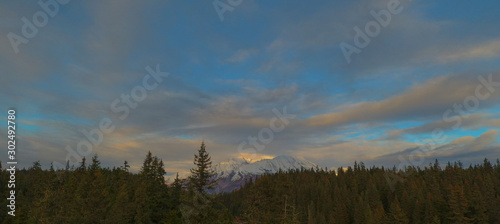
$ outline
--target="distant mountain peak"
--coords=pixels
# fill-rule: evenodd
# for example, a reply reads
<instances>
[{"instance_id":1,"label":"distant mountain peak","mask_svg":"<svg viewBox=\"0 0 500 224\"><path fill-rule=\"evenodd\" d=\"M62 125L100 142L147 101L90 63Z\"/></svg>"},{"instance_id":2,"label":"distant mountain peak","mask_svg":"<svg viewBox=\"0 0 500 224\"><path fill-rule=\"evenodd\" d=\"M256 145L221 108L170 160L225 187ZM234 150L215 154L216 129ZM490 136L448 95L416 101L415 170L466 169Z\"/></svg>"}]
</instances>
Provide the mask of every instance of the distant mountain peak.
<instances>
[{"instance_id":1,"label":"distant mountain peak","mask_svg":"<svg viewBox=\"0 0 500 224\"><path fill-rule=\"evenodd\" d=\"M252 162L248 160L239 158L233 158L219 163L214 166L215 178L218 185L216 191L221 192L227 192L240 188L247 180L266 174L271 174L276 173L280 170L285 171L297 169L309 169L319 167L315 164L302 158L295 157L284 155L274 157L273 159L263 159L258 161Z\"/></svg>"}]
</instances>

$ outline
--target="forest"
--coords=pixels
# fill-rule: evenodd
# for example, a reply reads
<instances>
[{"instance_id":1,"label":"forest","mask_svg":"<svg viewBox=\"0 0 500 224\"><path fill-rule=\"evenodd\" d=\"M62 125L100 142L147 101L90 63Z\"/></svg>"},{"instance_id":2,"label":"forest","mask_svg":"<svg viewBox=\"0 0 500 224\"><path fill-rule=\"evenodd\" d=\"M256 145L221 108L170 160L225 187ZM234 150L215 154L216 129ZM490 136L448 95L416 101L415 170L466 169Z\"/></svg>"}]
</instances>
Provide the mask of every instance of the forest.
<instances>
[{"instance_id":1,"label":"forest","mask_svg":"<svg viewBox=\"0 0 500 224\"><path fill-rule=\"evenodd\" d=\"M248 183L242 188L229 194L219 196L219 200L228 208L232 216L244 223L404 223L500 223L500 164L498 160L493 166L486 158L483 164L465 167L459 162L453 164L449 163L443 168L436 162L424 168L406 167L404 171L374 167L368 168L362 163L355 163L353 167L340 168L336 171L314 170L295 170L264 176Z\"/></svg>"},{"instance_id":2,"label":"forest","mask_svg":"<svg viewBox=\"0 0 500 224\"><path fill-rule=\"evenodd\" d=\"M161 159L148 152L139 173L130 172L127 160L121 167L103 168L96 154L90 161L83 159L78 167L68 167L57 171L52 167L42 170L40 162L34 162L30 168L18 170L16 182L16 217L10 216L3 208L0 217L0 223L274 223L480 223L500 223L500 162L492 163L486 159L481 164L465 167L459 162L442 166L437 161L425 167L407 167L403 170L389 169L382 167L367 167L361 162L348 167L330 171L320 169L310 170L291 170L262 176L246 183L241 189L226 194L210 194L206 192L214 185L211 159L203 143L194 158L195 168L191 170L191 176L184 180L177 178L170 184L165 183L165 165ZM8 172L2 168L0 189L3 205L7 204L7 186Z\"/></svg>"}]
</instances>

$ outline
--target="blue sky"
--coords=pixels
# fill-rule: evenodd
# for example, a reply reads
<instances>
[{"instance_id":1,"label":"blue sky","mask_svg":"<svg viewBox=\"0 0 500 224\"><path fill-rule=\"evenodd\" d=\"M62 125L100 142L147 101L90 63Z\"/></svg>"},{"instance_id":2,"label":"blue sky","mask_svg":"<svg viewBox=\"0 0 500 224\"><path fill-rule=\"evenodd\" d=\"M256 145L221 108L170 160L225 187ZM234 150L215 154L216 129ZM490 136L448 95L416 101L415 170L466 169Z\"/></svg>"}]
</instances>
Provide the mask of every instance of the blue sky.
<instances>
[{"instance_id":1,"label":"blue sky","mask_svg":"<svg viewBox=\"0 0 500 224\"><path fill-rule=\"evenodd\" d=\"M500 32L498 24L500 17L500 2L491 0L478 2L462 1L409 1L405 0L343 1L262 1L244 0L233 6L225 0L215 1L232 9L224 12L222 21L212 1L121 1L119 5L110 1L81 1L57 2L58 10L35 35L16 47L9 38L10 32L23 37L23 16L33 23L33 16L44 9L35 1L0 1L0 103L3 112L14 106L18 111L18 156L20 164L27 167L38 160L47 168L52 160L63 164L68 155L67 146L77 151L78 144L87 139L82 131L97 129L102 119L110 118L115 129L109 133L103 133L102 141L92 147L90 154L76 152L79 157L97 153L106 166L119 166L127 159L137 171L148 150L165 160L168 172L184 172L191 168L193 156L203 139L215 162L234 157L266 158L283 154L303 157L325 167L349 166L356 160L372 165L392 166L404 163L396 155L401 155L413 165L425 165L437 158L444 162L460 160L466 163L479 163L485 158L495 160L499 157L500 99ZM146 67L155 69L158 64L161 71L170 74L133 107L125 119L111 109L114 101L143 85L144 77L150 75ZM342 43L356 46L356 26L365 31L365 25L378 21L370 13L390 12L389 5L399 3L400 13L392 14L387 26L378 25L380 30L359 53L353 53L348 63L340 47ZM276 126L284 125L283 130L273 131L271 140L258 139L259 148L254 155L247 138L270 130L270 122L285 108L294 118L287 123L277 120ZM469 102L469 109L459 114L453 105L462 105ZM432 150L422 150L424 144L433 139ZM248 151L238 150L239 145L246 142ZM439 140L432 136L437 131L441 132ZM481 79L491 83L486 87Z\"/></svg>"}]
</instances>

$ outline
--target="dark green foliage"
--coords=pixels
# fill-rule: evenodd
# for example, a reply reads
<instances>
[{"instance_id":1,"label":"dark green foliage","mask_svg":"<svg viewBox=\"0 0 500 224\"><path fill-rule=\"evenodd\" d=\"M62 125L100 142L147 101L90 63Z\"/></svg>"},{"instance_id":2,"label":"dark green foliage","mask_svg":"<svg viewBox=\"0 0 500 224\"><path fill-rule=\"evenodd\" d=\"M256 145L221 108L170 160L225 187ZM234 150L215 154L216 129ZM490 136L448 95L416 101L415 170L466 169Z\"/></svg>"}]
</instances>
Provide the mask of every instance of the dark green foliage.
<instances>
[{"instance_id":1,"label":"dark green foliage","mask_svg":"<svg viewBox=\"0 0 500 224\"><path fill-rule=\"evenodd\" d=\"M212 168L212 162L203 141L197 154L194 155L194 163L197 167L191 170L191 174L188 185L188 195L182 202L181 209L183 220L189 223L205 224L204 223L210 224L215 223L231 223L231 219L227 211L222 204L214 200L215 195L208 194L206 191L211 189L214 185L213 177L215 174Z\"/></svg>"},{"instance_id":2,"label":"dark green foliage","mask_svg":"<svg viewBox=\"0 0 500 224\"><path fill-rule=\"evenodd\" d=\"M420 223L500 223L500 161L493 164L486 159L483 164L463 168L460 162L447 165L443 170L437 162L426 168L406 167L405 171L372 167L367 169L362 162L344 170L340 168L337 172L320 170L293 170L264 176L248 182L242 189L223 195L209 194L205 191L211 183L211 161L203 143L195 159L196 168L189 182L178 178L170 186L164 183L165 168L162 160L148 153L138 174L130 173L128 161L118 168L102 168L97 156L93 156L89 162L84 158L77 167L56 170L52 166L45 171L37 160L32 167L16 171L16 217L11 217L4 212L0 213L0 224L7 223L180 223L281 223L285 224L306 223ZM0 201L5 205L8 192L5 182L9 177L7 170L1 170Z\"/></svg>"},{"instance_id":3,"label":"dark green foliage","mask_svg":"<svg viewBox=\"0 0 500 224\"><path fill-rule=\"evenodd\" d=\"M126 161L122 167L110 169L102 167L97 155L93 156L90 165L84 157L76 169L70 168L68 163L66 170L55 170L52 165L49 170L42 170L39 161L35 162L31 168L18 170L16 174L16 216L12 217L6 214L2 208L0 216L0 224L7 223L77 223L85 224L106 223L185 223L180 209L186 201L190 201L190 194L183 189L182 182L178 177L170 187L165 182L164 175L166 174L162 160L148 152L139 173L135 174L128 172L129 165ZM221 204L213 203L217 206L209 205L210 209L205 218L213 223L227 223L219 220L231 220L229 214ZM5 169L0 171L1 184L0 188L1 202L5 207L8 190L5 182L8 178L8 173Z\"/></svg>"},{"instance_id":4,"label":"dark green foliage","mask_svg":"<svg viewBox=\"0 0 500 224\"><path fill-rule=\"evenodd\" d=\"M443 170L437 161L428 168L406 167L405 171L389 170L382 168L366 168L363 163L355 163L354 167L349 167L345 170L341 168L336 172L319 170L296 170L263 176L252 183L247 183L242 189L223 195L218 198L240 223L500 223L500 162L493 165L486 160L483 164L463 169L461 163L450 164Z\"/></svg>"},{"instance_id":5,"label":"dark green foliage","mask_svg":"<svg viewBox=\"0 0 500 224\"><path fill-rule=\"evenodd\" d=\"M206 150L206 147L203 141L197 154L194 155L194 163L197 168L191 169L190 184L194 190L198 193L203 193L207 190L212 188L214 184L213 180L214 172L212 169L212 163L211 158Z\"/></svg>"}]
</instances>

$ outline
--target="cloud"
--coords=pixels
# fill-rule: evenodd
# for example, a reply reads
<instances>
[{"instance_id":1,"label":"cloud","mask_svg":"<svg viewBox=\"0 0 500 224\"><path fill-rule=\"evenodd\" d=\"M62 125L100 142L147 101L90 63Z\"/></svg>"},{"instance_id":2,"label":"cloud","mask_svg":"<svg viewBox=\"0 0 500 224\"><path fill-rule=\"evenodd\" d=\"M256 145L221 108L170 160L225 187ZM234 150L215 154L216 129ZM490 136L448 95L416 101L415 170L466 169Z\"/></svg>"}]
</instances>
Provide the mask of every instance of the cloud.
<instances>
[{"instance_id":1,"label":"cloud","mask_svg":"<svg viewBox=\"0 0 500 224\"><path fill-rule=\"evenodd\" d=\"M497 139L499 133L498 130L490 130L483 133L478 137L466 136L460 137L450 142L437 145L422 145L410 148L394 153L390 153L377 157L376 161L382 162L399 161L408 165L414 165L418 166L422 165L426 165L435 159L439 159L441 161L455 161L459 160L464 161L481 161L485 158L495 159L500 151L500 145Z\"/></svg>"},{"instance_id":2,"label":"cloud","mask_svg":"<svg viewBox=\"0 0 500 224\"><path fill-rule=\"evenodd\" d=\"M442 63L447 63L459 61L465 61L493 58L500 56L500 40L496 39L487 42L475 44L471 46L456 46L451 50L447 52L443 53L437 55L436 59Z\"/></svg>"},{"instance_id":3,"label":"cloud","mask_svg":"<svg viewBox=\"0 0 500 224\"><path fill-rule=\"evenodd\" d=\"M435 78L428 81L426 83L414 86L405 92L377 102L363 102L355 104L348 108L338 112L314 116L305 121L306 125L315 127L338 126L362 122L375 121L392 121L411 118L424 118L430 116L440 116L454 104L462 104L467 97L474 96L477 85L483 85L472 75L449 75ZM492 91L490 97L480 103L481 108L488 107L489 104L496 102L500 95L499 91ZM498 71L492 75L494 81L500 77Z\"/></svg>"},{"instance_id":4,"label":"cloud","mask_svg":"<svg viewBox=\"0 0 500 224\"><path fill-rule=\"evenodd\" d=\"M321 166L328 166L333 164L337 167L351 165L355 161L371 162L371 164L384 165L391 164L389 163L377 163L377 159L382 155L389 153L395 153L402 149L411 148L418 146L418 144L402 141L393 140L393 141L367 140L361 138L358 138L347 141L343 141L329 142L331 143L318 146L310 145L306 144L301 147L301 150L295 151L296 155L302 156L316 162ZM396 159L390 162L398 161Z\"/></svg>"},{"instance_id":5,"label":"cloud","mask_svg":"<svg viewBox=\"0 0 500 224\"><path fill-rule=\"evenodd\" d=\"M483 114L469 114L471 115L463 116L459 115L452 117L453 121L460 120L460 125L455 127L457 123L443 120L434 121L418 126L404 129L396 130L392 130L387 133L388 137L398 137L404 134L414 134L431 133L436 130L443 131L450 130L458 128L470 129L474 129L488 127L500 127L500 119L492 117L495 115Z\"/></svg>"},{"instance_id":6,"label":"cloud","mask_svg":"<svg viewBox=\"0 0 500 224\"><path fill-rule=\"evenodd\" d=\"M208 148L215 162L238 156L237 145L267 127L274 116L272 109L282 110L286 105L289 114L298 115L284 131L275 134L274 140L258 153L263 157L289 154L307 157L323 166L342 165L356 160L390 162L376 159L381 155L418 147L416 143L406 142L396 136L427 133L435 128L450 129L450 123L440 121L444 112L473 94L478 83L477 77L499 69L496 59L499 53L496 23L499 14L485 9L499 8L475 4L473 8L463 7L462 10L480 12L476 17L451 18L449 13L434 15L432 7L442 8L442 3L424 3L415 1L405 6L405 12L393 17L392 21L351 64L346 64L338 45L344 41L351 42L354 37L353 26L362 26L373 19L369 11L387 8L387 0L355 2L347 1L332 1L319 3L278 1L272 4L247 0L227 16L222 24L210 3L197 6L174 1L152 1L147 3L127 0L118 5L104 2L73 2L61 8L60 13L15 55L6 36L8 32L21 32L21 16L29 16L40 7L34 2L27 4L4 2L0 8L0 76L0 105L5 107L16 106L20 115L20 144L24 148L19 153L22 165L30 166L33 161L40 160L45 167L53 160L64 162L67 144L73 147L84 138L80 130L96 128L103 117L110 117L116 126L114 133L105 135L103 143L95 148L105 166L119 166L127 159L137 171L149 149L166 161L168 172L187 172L192 165L192 158L202 139L207 141ZM111 102L141 83L146 67L158 64L172 74L122 121L110 109ZM497 108L500 91L495 91L474 113L464 117L461 127L465 129L479 129L500 126ZM457 145L482 146L478 151L464 151L476 159L482 151L493 157L493 144L485 144L493 135L479 139L470 136L459 139L440 149L444 151ZM417 127L400 128L399 123L422 123ZM395 138L382 138L386 132ZM500 80L497 71L492 79Z\"/></svg>"},{"instance_id":7,"label":"cloud","mask_svg":"<svg viewBox=\"0 0 500 224\"><path fill-rule=\"evenodd\" d=\"M248 87L252 86L256 86L263 83L258 82L260 81L259 80L251 79L217 79L217 82L222 84L229 85L235 85Z\"/></svg>"},{"instance_id":8,"label":"cloud","mask_svg":"<svg viewBox=\"0 0 500 224\"><path fill-rule=\"evenodd\" d=\"M254 49L240 49L230 57L225 60L226 62L235 63L239 63L245 61L251 57L252 56L258 53L258 50Z\"/></svg>"}]
</instances>

